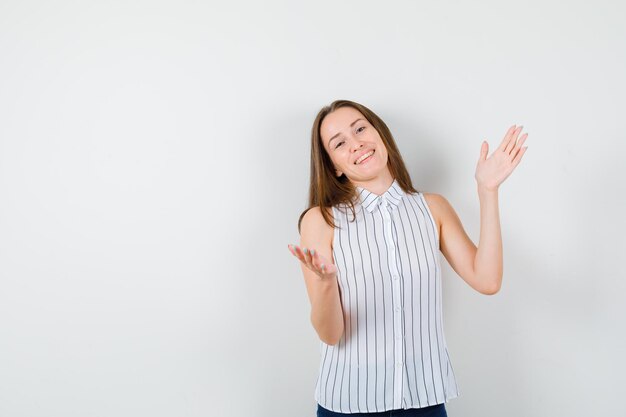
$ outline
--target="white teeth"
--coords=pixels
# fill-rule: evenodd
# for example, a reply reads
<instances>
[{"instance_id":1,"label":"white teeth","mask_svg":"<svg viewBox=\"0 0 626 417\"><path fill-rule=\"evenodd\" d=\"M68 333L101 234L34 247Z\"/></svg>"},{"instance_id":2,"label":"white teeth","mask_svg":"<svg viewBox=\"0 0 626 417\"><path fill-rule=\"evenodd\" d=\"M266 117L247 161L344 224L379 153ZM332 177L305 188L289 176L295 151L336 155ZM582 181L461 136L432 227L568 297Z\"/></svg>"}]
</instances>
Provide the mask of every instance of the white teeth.
<instances>
[{"instance_id":1,"label":"white teeth","mask_svg":"<svg viewBox=\"0 0 626 417\"><path fill-rule=\"evenodd\" d=\"M366 154L360 157L355 163L355 164L359 164L365 159L372 155L374 152L375 151L371 151Z\"/></svg>"}]
</instances>

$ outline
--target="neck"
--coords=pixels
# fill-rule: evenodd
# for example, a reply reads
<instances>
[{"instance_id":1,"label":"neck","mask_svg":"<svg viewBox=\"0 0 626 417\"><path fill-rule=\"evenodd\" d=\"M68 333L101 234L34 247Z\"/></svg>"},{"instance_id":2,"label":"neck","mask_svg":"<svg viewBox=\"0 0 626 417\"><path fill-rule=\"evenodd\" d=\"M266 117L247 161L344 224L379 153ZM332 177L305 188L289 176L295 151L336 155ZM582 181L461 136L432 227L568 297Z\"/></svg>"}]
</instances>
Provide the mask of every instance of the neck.
<instances>
[{"instance_id":1,"label":"neck","mask_svg":"<svg viewBox=\"0 0 626 417\"><path fill-rule=\"evenodd\" d=\"M351 181L354 185L365 189L377 195L381 195L385 193L393 183L394 179L388 169L384 170L386 171L373 178L360 181Z\"/></svg>"}]
</instances>

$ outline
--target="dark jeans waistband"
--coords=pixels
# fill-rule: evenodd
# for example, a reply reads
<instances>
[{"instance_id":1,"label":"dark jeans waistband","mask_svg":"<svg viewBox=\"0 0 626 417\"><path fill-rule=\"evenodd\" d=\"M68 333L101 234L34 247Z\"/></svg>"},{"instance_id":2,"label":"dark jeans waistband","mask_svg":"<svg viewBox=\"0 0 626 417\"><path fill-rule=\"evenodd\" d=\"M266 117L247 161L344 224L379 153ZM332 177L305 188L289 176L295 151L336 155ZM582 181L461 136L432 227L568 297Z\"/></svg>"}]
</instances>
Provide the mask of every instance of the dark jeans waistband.
<instances>
[{"instance_id":1,"label":"dark jeans waistband","mask_svg":"<svg viewBox=\"0 0 626 417\"><path fill-rule=\"evenodd\" d=\"M444 403L420 408L404 409L400 409L381 412L367 413L339 413L328 410L318 404L317 407L317 417L395 417L447 417L447 414Z\"/></svg>"}]
</instances>

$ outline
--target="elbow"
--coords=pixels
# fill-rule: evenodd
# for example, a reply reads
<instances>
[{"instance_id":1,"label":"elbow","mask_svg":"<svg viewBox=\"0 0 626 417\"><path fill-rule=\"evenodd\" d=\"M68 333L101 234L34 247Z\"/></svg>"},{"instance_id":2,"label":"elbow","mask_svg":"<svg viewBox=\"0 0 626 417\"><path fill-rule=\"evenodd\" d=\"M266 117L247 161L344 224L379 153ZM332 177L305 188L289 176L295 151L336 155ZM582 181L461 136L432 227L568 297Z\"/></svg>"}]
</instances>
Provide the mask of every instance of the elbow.
<instances>
[{"instance_id":1,"label":"elbow","mask_svg":"<svg viewBox=\"0 0 626 417\"><path fill-rule=\"evenodd\" d=\"M319 338L321 341L328 345L333 346L339 343L339 342L343 336L343 331L344 331L342 323L338 325L333 328L323 327L314 325Z\"/></svg>"},{"instance_id":2,"label":"elbow","mask_svg":"<svg viewBox=\"0 0 626 417\"><path fill-rule=\"evenodd\" d=\"M480 290L478 291L485 295L494 295L498 293L500 291L501 287L501 282L499 282L499 283L491 285Z\"/></svg>"},{"instance_id":3,"label":"elbow","mask_svg":"<svg viewBox=\"0 0 626 417\"><path fill-rule=\"evenodd\" d=\"M328 345L333 346L339 343L339 342L343 336L343 327L333 330L335 331L327 331L323 332L319 331L318 332L319 339L323 342Z\"/></svg>"},{"instance_id":4,"label":"elbow","mask_svg":"<svg viewBox=\"0 0 626 417\"><path fill-rule=\"evenodd\" d=\"M494 288L496 289L486 289L480 292L485 295L489 295L489 296L497 294L499 292L499 288Z\"/></svg>"},{"instance_id":5,"label":"elbow","mask_svg":"<svg viewBox=\"0 0 626 417\"><path fill-rule=\"evenodd\" d=\"M479 274L475 272L469 280L467 280L469 284L471 282L470 286L478 292L484 295L495 295L500 291L502 283L503 274L500 271L495 273L489 274Z\"/></svg>"},{"instance_id":6,"label":"elbow","mask_svg":"<svg viewBox=\"0 0 626 417\"><path fill-rule=\"evenodd\" d=\"M324 337L320 336L320 340L326 344L330 346L333 346L338 344L341 339L341 336L337 337L330 337L328 336Z\"/></svg>"}]
</instances>

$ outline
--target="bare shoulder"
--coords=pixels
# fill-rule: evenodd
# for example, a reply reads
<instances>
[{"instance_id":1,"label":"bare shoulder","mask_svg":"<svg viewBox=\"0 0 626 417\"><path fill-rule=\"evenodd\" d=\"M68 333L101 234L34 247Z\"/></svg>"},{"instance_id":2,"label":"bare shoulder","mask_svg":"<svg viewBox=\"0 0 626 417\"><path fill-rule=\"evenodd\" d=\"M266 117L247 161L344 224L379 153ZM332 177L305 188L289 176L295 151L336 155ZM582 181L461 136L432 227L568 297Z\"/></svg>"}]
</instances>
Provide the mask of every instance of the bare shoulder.
<instances>
[{"instance_id":1,"label":"bare shoulder","mask_svg":"<svg viewBox=\"0 0 626 417\"><path fill-rule=\"evenodd\" d=\"M332 228L326 222L323 217L321 209L318 205L309 209L305 214L302 219L302 228L320 228L324 223L328 228ZM332 212L330 208L328 208L328 212L332 217Z\"/></svg>"},{"instance_id":2,"label":"bare shoulder","mask_svg":"<svg viewBox=\"0 0 626 417\"><path fill-rule=\"evenodd\" d=\"M438 206L440 207L449 204L447 200L443 195L435 193L423 192L422 193L429 206Z\"/></svg>"},{"instance_id":3,"label":"bare shoulder","mask_svg":"<svg viewBox=\"0 0 626 417\"><path fill-rule=\"evenodd\" d=\"M435 218L439 227L450 224L455 223L460 221L456 212L448 200L443 195L435 193L424 193L423 194L431 212Z\"/></svg>"},{"instance_id":4,"label":"bare shoulder","mask_svg":"<svg viewBox=\"0 0 626 417\"><path fill-rule=\"evenodd\" d=\"M303 242L327 243L332 246L333 229L325 220L322 214L321 208L318 205L308 210L302 218L301 227L301 237ZM327 210L332 219L332 209L328 208Z\"/></svg>"},{"instance_id":5,"label":"bare shoulder","mask_svg":"<svg viewBox=\"0 0 626 417\"><path fill-rule=\"evenodd\" d=\"M447 207L449 206L449 203L445 197L440 194L423 192L422 193L437 224L439 231L442 223L442 219L447 211Z\"/></svg>"}]
</instances>

